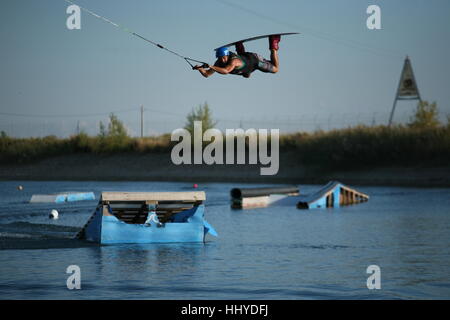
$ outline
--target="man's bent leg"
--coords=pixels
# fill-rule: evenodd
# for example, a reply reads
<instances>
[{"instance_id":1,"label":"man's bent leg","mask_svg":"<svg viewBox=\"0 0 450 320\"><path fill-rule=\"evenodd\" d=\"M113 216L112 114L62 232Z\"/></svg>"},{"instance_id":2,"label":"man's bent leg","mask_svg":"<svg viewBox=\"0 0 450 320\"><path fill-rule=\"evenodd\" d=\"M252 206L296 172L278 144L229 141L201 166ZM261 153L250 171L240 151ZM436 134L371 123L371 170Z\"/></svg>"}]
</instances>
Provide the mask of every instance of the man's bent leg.
<instances>
[{"instance_id":1,"label":"man's bent leg","mask_svg":"<svg viewBox=\"0 0 450 320\"><path fill-rule=\"evenodd\" d=\"M279 68L279 64L278 51L274 49L271 49L271 63L272 63L274 67L273 72L274 73L278 72Z\"/></svg>"},{"instance_id":2,"label":"man's bent leg","mask_svg":"<svg viewBox=\"0 0 450 320\"><path fill-rule=\"evenodd\" d=\"M274 73L278 72L279 67L279 63L278 54L277 52L279 48L279 43L281 40L281 36L279 35L269 36L269 48L271 52L271 63L273 64L274 68Z\"/></svg>"},{"instance_id":3,"label":"man's bent leg","mask_svg":"<svg viewBox=\"0 0 450 320\"><path fill-rule=\"evenodd\" d=\"M245 49L243 43L241 42L239 42L235 44L235 46L237 54L241 55L241 54L245 53Z\"/></svg>"},{"instance_id":4,"label":"man's bent leg","mask_svg":"<svg viewBox=\"0 0 450 320\"><path fill-rule=\"evenodd\" d=\"M275 66L273 62L265 59L261 56L257 54L254 54L255 56L258 60L257 69L262 72L269 73L274 73L278 72L278 66ZM277 62L278 64L278 59L276 51L274 54L276 59L271 58Z\"/></svg>"}]
</instances>

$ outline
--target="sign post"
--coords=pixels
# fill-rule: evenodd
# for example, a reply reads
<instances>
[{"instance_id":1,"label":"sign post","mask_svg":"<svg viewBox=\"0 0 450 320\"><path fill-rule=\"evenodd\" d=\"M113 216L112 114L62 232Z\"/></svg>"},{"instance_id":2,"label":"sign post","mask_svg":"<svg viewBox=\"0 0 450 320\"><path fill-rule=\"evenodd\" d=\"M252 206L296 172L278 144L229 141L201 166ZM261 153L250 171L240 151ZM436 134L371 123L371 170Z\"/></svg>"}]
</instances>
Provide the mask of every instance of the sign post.
<instances>
[{"instance_id":1,"label":"sign post","mask_svg":"<svg viewBox=\"0 0 450 320\"><path fill-rule=\"evenodd\" d=\"M395 110L396 105L398 100L417 100L422 101L420 95L418 88L417 83L415 79L412 67L410 60L408 56L406 56L402 72L397 90L392 109L389 120L388 126L391 126Z\"/></svg>"}]
</instances>

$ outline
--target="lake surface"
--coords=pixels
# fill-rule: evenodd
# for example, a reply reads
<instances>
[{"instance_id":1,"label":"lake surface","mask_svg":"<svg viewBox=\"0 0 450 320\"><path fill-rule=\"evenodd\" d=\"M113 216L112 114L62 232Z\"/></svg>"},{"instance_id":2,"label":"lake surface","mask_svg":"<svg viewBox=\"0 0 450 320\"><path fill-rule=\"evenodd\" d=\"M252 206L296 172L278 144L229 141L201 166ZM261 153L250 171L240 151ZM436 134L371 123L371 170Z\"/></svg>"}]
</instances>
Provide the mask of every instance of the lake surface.
<instances>
[{"instance_id":1,"label":"lake surface","mask_svg":"<svg viewBox=\"0 0 450 320\"><path fill-rule=\"evenodd\" d=\"M229 190L237 186L256 186L251 184L210 183L200 184L198 190L206 191L206 218L219 234L218 238L207 235L205 244L164 244L99 246L72 239L93 212L98 200L61 204L29 204L32 194L43 194L67 191L93 191L98 199L101 191L195 191L188 183L138 182L0 182L0 299L446 299L450 299L450 189L431 189L388 187L356 187L371 196L368 203L334 209L301 210L288 206L277 206L248 210L234 210L230 208ZM66 268L70 265L78 265L81 269L81 290L68 290ZM368 276L366 270L369 265L378 265L381 270L381 290L368 290L366 283ZM310 193L321 186L300 185L301 193ZM48 220L50 209L58 209L60 216L59 220ZM24 191L17 191L17 185L23 185Z\"/></svg>"}]
</instances>

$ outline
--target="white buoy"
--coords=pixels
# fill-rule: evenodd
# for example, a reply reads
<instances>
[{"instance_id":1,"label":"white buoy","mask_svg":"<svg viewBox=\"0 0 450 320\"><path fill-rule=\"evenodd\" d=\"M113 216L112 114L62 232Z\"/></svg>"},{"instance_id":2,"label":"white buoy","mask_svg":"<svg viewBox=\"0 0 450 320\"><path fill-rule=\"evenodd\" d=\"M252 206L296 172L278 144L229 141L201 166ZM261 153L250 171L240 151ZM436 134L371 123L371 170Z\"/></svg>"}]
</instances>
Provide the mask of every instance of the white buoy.
<instances>
[{"instance_id":1,"label":"white buoy","mask_svg":"<svg viewBox=\"0 0 450 320\"><path fill-rule=\"evenodd\" d=\"M23 189L23 186L21 185L20 185L16 188L20 191L24 190Z\"/></svg>"},{"instance_id":2,"label":"white buoy","mask_svg":"<svg viewBox=\"0 0 450 320\"><path fill-rule=\"evenodd\" d=\"M52 208L50 215L49 213L49 218L52 219L58 219L59 214L57 210L53 209Z\"/></svg>"}]
</instances>

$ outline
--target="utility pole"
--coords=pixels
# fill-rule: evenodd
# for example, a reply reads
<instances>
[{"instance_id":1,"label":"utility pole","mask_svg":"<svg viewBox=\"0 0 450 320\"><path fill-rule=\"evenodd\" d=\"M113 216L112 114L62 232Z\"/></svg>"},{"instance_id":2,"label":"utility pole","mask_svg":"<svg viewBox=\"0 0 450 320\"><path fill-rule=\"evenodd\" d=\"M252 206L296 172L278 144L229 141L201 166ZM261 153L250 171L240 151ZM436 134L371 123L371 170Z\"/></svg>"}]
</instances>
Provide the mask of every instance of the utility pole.
<instances>
[{"instance_id":1,"label":"utility pole","mask_svg":"<svg viewBox=\"0 0 450 320\"><path fill-rule=\"evenodd\" d=\"M145 106L141 105L141 137L142 139L144 135L143 131L144 133L144 107Z\"/></svg>"}]
</instances>

